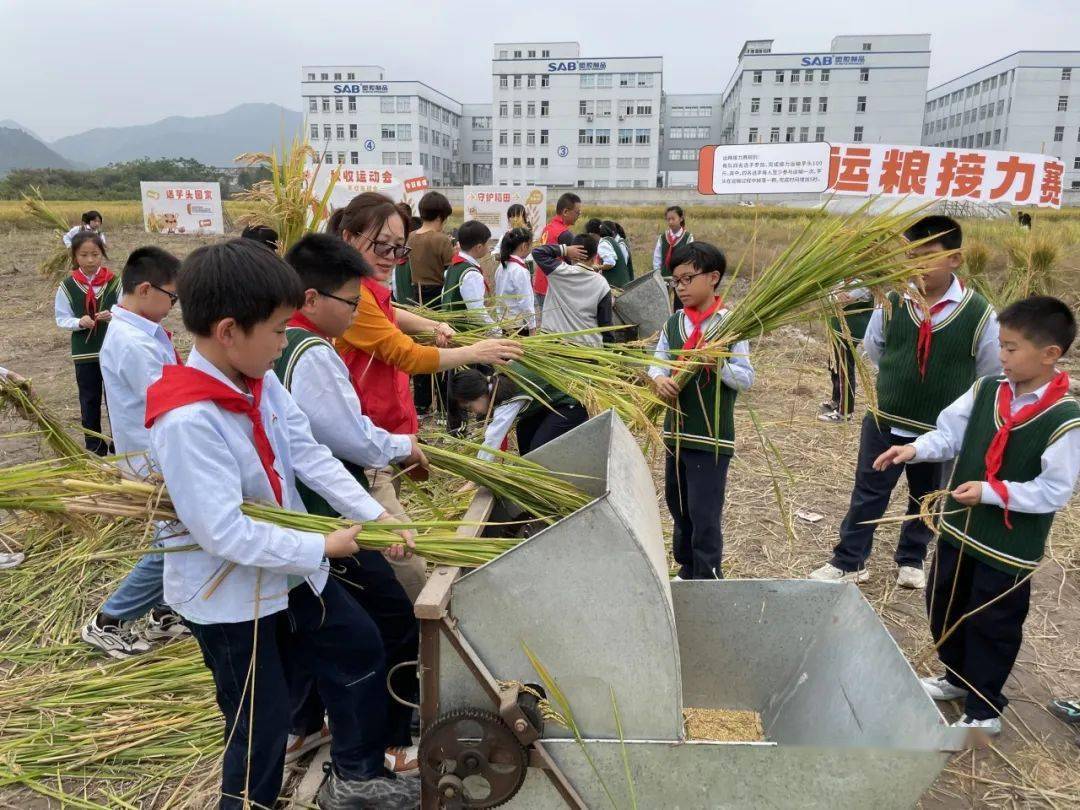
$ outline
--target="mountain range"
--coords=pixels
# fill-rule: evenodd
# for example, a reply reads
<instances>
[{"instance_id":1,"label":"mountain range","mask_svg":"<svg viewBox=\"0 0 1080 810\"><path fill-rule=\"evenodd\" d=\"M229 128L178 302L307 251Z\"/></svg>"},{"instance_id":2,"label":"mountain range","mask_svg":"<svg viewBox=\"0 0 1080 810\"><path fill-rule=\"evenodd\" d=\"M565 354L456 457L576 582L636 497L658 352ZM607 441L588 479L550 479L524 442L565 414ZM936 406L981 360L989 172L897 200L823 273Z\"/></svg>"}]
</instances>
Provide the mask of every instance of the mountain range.
<instances>
[{"instance_id":1,"label":"mountain range","mask_svg":"<svg viewBox=\"0 0 1080 810\"><path fill-rule=\"evenodd\" d=\"M172 116L147 125L97 128L62 138L47 144L25 127L12 120L0 121L0 174L15 168L72 168L95 167L142 158L192 158L208 165L224 167L234 165L234 157L243 152L264 151L299 132L304 117L298 112L271 103L246 103L220 114L194 117Z\"/></svg>"}]
</instances>

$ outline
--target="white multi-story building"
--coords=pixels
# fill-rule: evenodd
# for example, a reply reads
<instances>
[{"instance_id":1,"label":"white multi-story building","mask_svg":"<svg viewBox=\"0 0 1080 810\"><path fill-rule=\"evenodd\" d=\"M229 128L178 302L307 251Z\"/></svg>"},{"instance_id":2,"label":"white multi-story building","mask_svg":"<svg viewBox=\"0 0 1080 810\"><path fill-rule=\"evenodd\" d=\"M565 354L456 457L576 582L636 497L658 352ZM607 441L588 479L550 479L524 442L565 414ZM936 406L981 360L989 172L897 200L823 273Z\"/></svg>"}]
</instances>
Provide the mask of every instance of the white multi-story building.
<instances>
[{"instance_id":1,"label":"white multi-story building","mask_svg":"<svg viewBox=\"0 0 1080 810\"><path fill-rule=\"evenodd\" d=\"M828 52L773 53L773 40L748 40L740 51L738 66L723 92L722 143L835 141L919 144L930 60L930 35L846 35L834 37Z\"/></svg>"},{"instance_id":2,"label":"white multi-story building","mask_svg":"<svg viewBox=\"0 0 1080 810\"><path fill-rule=\"evenodd\" d=\"M495 43L492 66L493 172L496 184L536 184L552 186L603 187L651 187L657 184L663 58L659 57L581 57L580 44L572 42Z\"/></svg>"},{"instance_id":3,"label":"white multi-story building","mask_svg":"<svg viewBox=\"0 0 1080 810\"><path fill-rule=\"evenodd\" d=\"M462 104L460 142L461 182L466 185L488 185L493 182L492 163L493 147L492 104Z\"/></svg>"},{"instance_id":4,"label":"white multi-story building","mask_svg":"<svg viewBox=\"0 0 1080 810\"><path fill-rule=\"evenodd\" d=\"M303 66L301 81L301 94L311 143L322 155L325 163L367 166L418 166L434 185L459 183L461 103L421 82L388 80L386 69L379 66Z\"/></svg>"},{"instance_id":5,"label":"white multi-story building","mask_svg":"<svg viewBox=\"0 0 1080 810\"><path fill-rule=\"evenodd\" d=\"M722 123L722 96L718 94L665 94L662 101L661 124L661 145L659 158L660 180L664 186L683 186L692 187L697 185L698 156L701 147L721 143Z\"/></svg>"},{"instance_id":6,"label":"white multi-story building","mask_svg":"<svg viewBox=\"0 0 1080 810\"><path fill-rule=\"evenodd\" d=\"M984 148L1052 155L1064 163L1063 189L1080 189L1080 51L1019 51L928 90L922 139L923 145L966 148Z\"/></svg>"}]
</instances>

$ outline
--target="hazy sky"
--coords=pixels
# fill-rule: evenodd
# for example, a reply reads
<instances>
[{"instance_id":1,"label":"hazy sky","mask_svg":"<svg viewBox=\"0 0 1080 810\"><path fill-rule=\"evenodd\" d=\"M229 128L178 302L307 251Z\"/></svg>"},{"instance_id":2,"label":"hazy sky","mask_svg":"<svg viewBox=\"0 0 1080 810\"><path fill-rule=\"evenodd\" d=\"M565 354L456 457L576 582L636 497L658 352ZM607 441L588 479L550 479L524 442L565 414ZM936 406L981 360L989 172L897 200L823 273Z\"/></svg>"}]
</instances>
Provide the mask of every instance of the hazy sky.
<instances>
[{"instance_id":1,"label":"hazy sky","mask_svg":"<svg viewBox=\"0 0 1080 810\"><path fill-rule=\"evenodd\" d=\"M460 0L392 0L380 3L315 0L243 2L192 0L174 2L114 0L0 0L0 119L12 118L49 140L98 126L148 123L169 115L215 114L242 102L274 102L300 110L299 84L301 64L382 64L394 79L419 79L463 102L490 101L490 62L494 40L579 40L584 57L663 55L665 89L670 92L719 92L731 74L743 40L773 37L775 51L824 51L835 34L932 33L931 86L1014 51L1024 49L1080 49L1080 0L869 0L773 0L766 2L675 0L648 3L612 0L464 2Z\"/></svg>"}]
</instances>

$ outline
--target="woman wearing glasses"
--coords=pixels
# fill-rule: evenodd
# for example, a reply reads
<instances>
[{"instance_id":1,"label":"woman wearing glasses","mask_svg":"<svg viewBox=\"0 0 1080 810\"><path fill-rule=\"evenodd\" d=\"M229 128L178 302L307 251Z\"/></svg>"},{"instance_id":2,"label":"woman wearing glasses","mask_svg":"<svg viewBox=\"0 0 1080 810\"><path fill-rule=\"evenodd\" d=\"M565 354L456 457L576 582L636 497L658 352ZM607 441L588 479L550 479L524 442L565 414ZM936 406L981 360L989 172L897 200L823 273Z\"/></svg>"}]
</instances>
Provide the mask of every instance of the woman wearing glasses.
<instances>
[{"instance_id":1,"label":"woman wearing glasses","mask_svg":"<svg viewBox=\"0 0 1080 810\"><path fill-rule=\"evenodd\" d=\"M334 212L327 229L354 247L374 271L374 275L363 279L360 299L352 324L338 342L338 349L348 368L365 413L376 425L392 433L413 435L418 431L418 421L409 382L409 375L434 373L472 364L501 365L521 356L522 350L515 341L496 339L486 340L467 347L450 347L454 332L449 326L392 306L389 281L396 267L407 260L410 249L406 244L412 216L407 206L397 206L387 197L371 191L356 196L347 206ZM392 514L404 514L392 483L394 473L386 470L368 472L372 495ZM406 579L398 568L402 584L414 600L423 583L423 577ZM436 346L422 345L409 336L434 333Z\"/></svg>"}]
</instances>

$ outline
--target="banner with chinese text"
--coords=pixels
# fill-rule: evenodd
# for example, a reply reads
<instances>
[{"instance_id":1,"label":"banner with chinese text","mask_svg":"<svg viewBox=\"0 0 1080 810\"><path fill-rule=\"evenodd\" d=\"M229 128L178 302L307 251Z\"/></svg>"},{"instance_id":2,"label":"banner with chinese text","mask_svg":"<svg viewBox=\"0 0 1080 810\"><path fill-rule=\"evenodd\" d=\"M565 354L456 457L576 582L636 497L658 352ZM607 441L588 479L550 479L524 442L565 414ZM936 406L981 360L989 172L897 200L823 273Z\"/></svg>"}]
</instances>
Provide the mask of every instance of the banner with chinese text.
<instances>
[{"instance_id":1,"label":"banner with chinese text","mask_svg":"<svg viewBox=\"0 0 1080 810\"><path fill-rule=\"evenodd\" d=\"M465 186L463 190L464 198L463 221L478 220L490 227L493 239L499 240L505 232L519 223L510 224L507 214L508 209L515 204L524 206L527 220L535 239L546 225L546 215L547 207L545 187L522 186Z\"/></svg>"},{"instance_id":2,"label":"banner with chinese text","mask_svg":"<svg viewBox=\"0 0 1080 810\"><path fill-rule=\"evenodd\" d=\"M704 194L754 194L812 192L867 196L895 196L994 204L1029 205L1058 208L1061 204L1063 163L1048 155L984 150L878 144L834 144L818 143L775 143L704 147L699 154L699 191Z\"/></svg>"},{"instance_id":3,"label":"banner with chinese text","mask_svg":"<svg viewBox=\"0 0 1080 810\"><path fill-rule=\"evenodd\" d=\"M220 186L215 182L150 182L142 181L140 185L145 231L155 233L178 234L224 234L224 224Z\"/></svg>"},{"instance_id":4,"label":"banner with chinese text","mask_svg":"<svg viewBox=\"0 0 1080 810\"><path fill-rule=\"evenodd\" d=\"M411 166L382 166L348 167L310 164L306 170L314 177L314 193L318 199L326 192L332 176L336 173L337 177L329 200L327 216L335 209L345 207L358 194L371 191L381 193L396 202L406 202L416 214L419 200L428 187L427 177L422 176L423 169Z\"/></svg>"}]
</instances>

